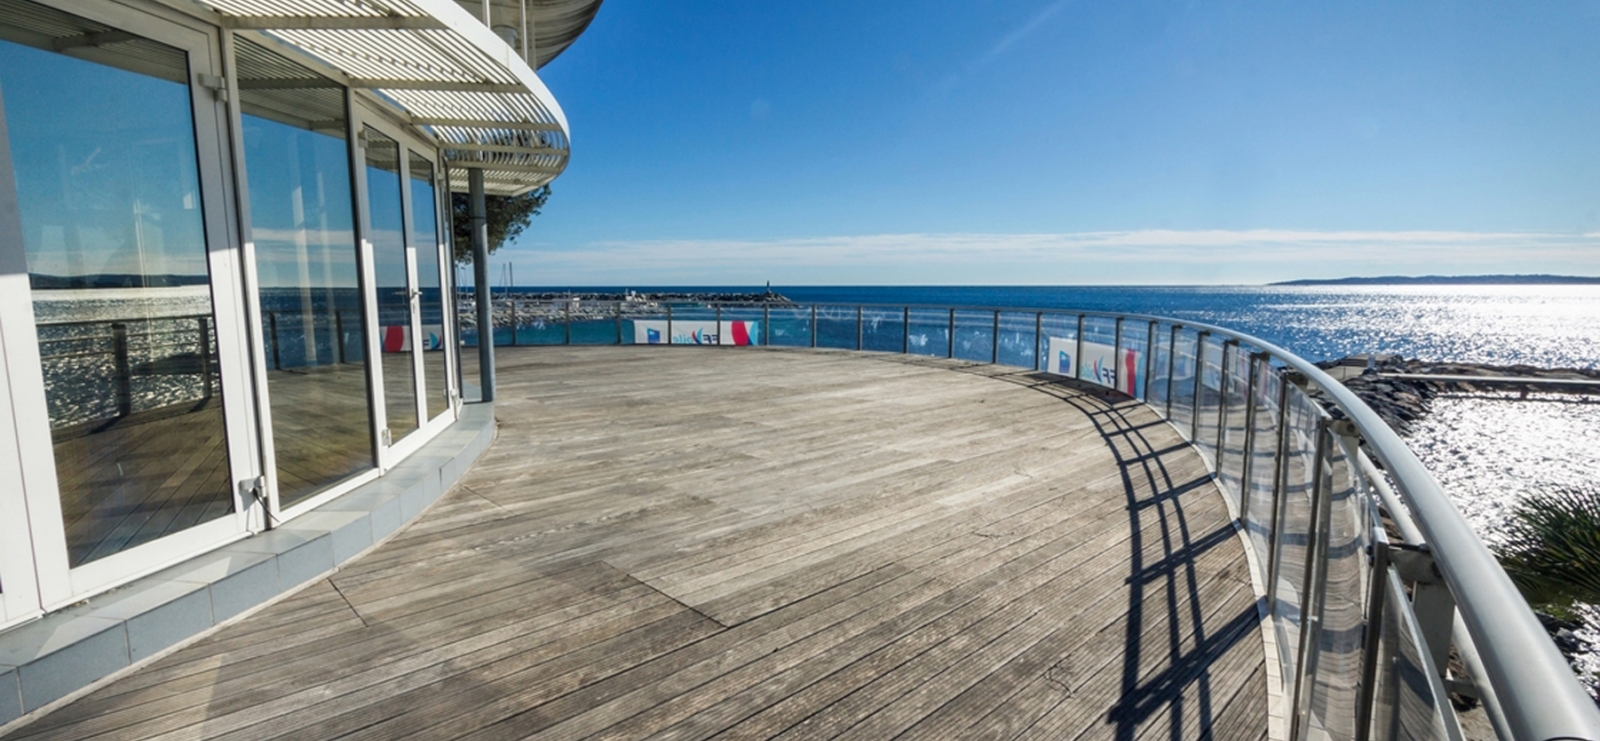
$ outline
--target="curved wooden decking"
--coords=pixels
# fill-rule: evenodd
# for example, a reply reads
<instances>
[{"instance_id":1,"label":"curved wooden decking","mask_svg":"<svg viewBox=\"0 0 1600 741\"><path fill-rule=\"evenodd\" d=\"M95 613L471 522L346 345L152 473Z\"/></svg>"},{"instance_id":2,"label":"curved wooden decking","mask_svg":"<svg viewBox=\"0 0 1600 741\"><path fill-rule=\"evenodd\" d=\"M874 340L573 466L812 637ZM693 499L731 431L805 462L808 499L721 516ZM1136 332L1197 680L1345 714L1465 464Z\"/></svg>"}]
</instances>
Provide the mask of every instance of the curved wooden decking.
<instances>
[{"instance_id":1,"label":"curved wooden decking","mask_svg":"<svg viewBox=\"0 0 1600 741\"><path fill-rule=\"evenodd\" d=\"M75 739L970 738L1263 738L1267 727L1264 656L1243 549L1201 459L1145 406L1090 395L1018 370L962 362L855 353L667 347L508 349L500 352L499 438L464 483L395 538L327 579L17 731L12 739Z\"/></svg>"}]
</instances>

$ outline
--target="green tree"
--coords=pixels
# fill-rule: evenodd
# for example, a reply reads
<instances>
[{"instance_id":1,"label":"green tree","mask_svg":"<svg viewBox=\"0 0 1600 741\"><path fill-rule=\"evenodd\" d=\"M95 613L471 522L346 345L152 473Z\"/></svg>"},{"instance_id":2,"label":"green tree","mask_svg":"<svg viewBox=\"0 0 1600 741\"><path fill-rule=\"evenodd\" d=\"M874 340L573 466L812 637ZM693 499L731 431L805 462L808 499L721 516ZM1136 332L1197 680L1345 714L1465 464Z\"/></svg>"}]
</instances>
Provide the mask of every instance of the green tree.
<instances>
[{"instance_id":1,"label":"green tree","mask_svg":"<svg viewBox=\"0 0 1600 741\"><path fill-rule=\"evenodd\" d=\"M537 216L550 197L551 189L546 185L519 196L486 196L486 212L488 224L488 251L492 253L497 250L507 241L516 238L531 222L532 217ZM455 261L459 264L469 263L472 259L470 198L464 193L453 193L451 201L454 254Z\"/></svg>"}]
</instances>

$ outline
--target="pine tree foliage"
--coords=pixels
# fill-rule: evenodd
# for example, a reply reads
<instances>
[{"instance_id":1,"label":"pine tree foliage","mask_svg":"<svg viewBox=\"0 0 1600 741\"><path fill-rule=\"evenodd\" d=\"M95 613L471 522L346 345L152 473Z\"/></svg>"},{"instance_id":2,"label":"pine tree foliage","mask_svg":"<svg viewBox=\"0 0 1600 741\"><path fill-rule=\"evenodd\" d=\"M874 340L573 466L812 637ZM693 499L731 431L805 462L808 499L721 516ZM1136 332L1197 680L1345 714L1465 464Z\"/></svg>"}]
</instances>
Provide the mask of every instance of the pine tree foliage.
<instances>
[{"instance_id":1,"label":"pine tree foliage","mask_svg":"<svg viewBox=\"0 0 1600 741\"><path fill-rule=\"evenodd\" d=\"M1496 548L1503 567L1534 606L1566 607L1577 601L1600 605L1600 488L1561 489L1530 496L1519 503L1506 530L1504 544Z\"/></svg>"},{"instance_id":2,"label":"pine tree foliage","mask_svg":"<svg viewBox=\"0 0 1600 741\"><path fill-rule=\"evenodd\" d=\"M489 236L488 249L491 254L506 242L514 239L530 224L533 217L539 214L551 195L551 188L547 185L519 196L486 196L486 210ZM463 193L453 193L451 198L454 257L458 264L470 263L472 256L470 228L470 201L468 195Z\"/></svg>"}]
</instances>

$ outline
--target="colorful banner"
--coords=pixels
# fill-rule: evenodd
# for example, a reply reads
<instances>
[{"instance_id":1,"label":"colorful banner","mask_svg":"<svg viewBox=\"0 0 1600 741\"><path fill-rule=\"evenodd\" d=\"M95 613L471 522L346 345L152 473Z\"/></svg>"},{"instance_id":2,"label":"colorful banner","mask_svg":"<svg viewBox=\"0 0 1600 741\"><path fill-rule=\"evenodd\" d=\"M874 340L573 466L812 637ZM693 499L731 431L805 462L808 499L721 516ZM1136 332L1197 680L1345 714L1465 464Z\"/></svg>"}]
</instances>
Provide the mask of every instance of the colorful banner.
<instances>
[{"instance_id":1,"label":"colorful banner","mask_svg":"<svg viewBox=\"0 0 1600 741\"><path fill-rule=\"evenodd\" d=\"M382 326L380 335L382 350L389 353L410 351L412 349L411 336L407 326ZM423 341L423 350L428 351L439 350L443 348L442 332L442 325L422 325Z\"/></svg>"},{"instance_id":2,"label":"colorful banner","mask_svg":"<svg viewBox=\"0 0 1600 741\"><path fill-rule=\"evenodd\" d=\"M635 344L677 344L732 345L744 346L759 344L754 340L759 337L759 321L723 321L719 323L715 321L675 320L671 322L671 342L666 338L669 323L665 320L633 320Z\"/></svg>"},{"instance_id":3,"label":"colorful banner","mask_svg":"<svg viewBox=\"0 0 1600 741\"><path fill-rule=\"evenodd\" d=\"M1139 384L1139 374L1143 366L1142 353L1132 349L1123 348L1121 358L1116 357L1116 347L1090 342L1083 342L1083 358L1074 360L1078 347L1076 340L1056 337L1049 337L1048 342L1046 373L1081 378L1133 395Z\"/></svg>"}]
</instances>

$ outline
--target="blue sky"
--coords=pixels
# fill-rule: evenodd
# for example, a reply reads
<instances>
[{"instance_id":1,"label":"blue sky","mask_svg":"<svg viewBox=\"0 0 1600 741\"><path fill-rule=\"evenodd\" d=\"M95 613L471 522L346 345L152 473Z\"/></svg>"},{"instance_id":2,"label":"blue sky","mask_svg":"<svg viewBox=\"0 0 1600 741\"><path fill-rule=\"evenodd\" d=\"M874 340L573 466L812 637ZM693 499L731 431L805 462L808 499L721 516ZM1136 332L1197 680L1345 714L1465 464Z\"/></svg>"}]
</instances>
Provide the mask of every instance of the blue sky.
<instances>
[{"instance_id":1,"label":"blue sky","mask_svg":"<svg viewBox=\"0 0 1600 741\"><path fill-rule=\"evenodd\" d=\"M1382 274L1530 272L1600 274L1600 43L1600 3L1208 3L951 0L779 3L607 0L586 35L540 74L561 102L572 125L573 157L545 212L525 235L493 258L514 263L519 284L1000 284L1252 283L1292 278Z\"/></svg>"}]
</instances>

